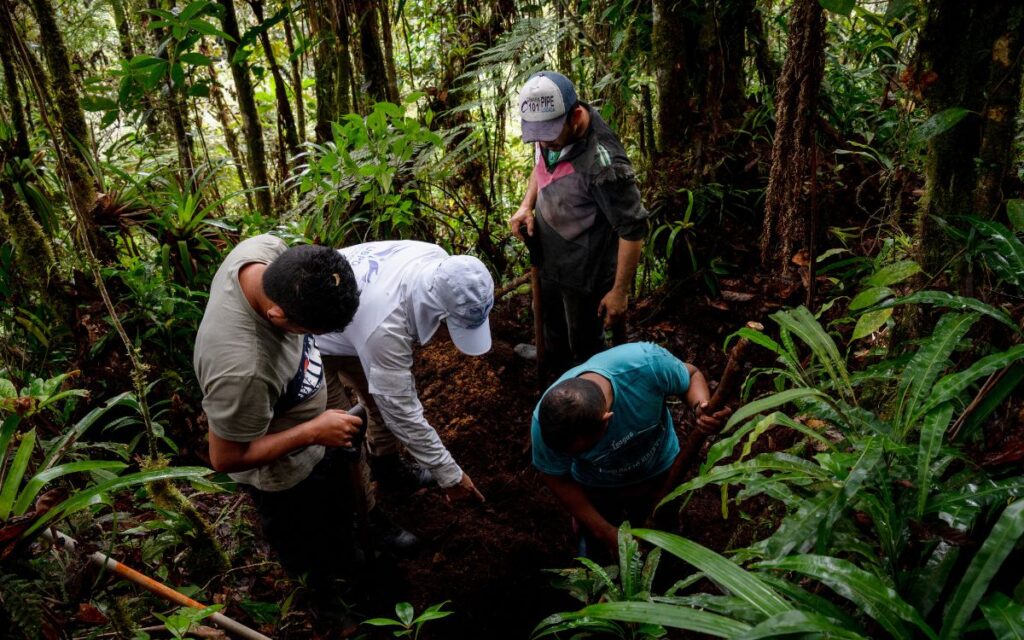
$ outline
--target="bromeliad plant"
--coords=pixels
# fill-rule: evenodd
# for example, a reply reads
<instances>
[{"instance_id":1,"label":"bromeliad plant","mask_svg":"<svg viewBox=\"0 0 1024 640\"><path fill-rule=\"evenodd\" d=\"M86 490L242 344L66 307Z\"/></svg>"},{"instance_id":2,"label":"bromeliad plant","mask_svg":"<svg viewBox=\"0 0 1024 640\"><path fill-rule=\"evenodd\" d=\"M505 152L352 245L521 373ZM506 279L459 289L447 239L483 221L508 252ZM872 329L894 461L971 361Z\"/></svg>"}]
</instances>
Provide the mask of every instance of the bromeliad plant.
<instances>
[{"instance_id":1,"label":"bromeliad plant","mask_svg":"<svg viewBox=\"0 0 1024 640\"><path fill-rule=\"evenodd\" d=\"M729 487L737 487L736 502L763 493L783 503L787 512L774 534L736 553L739 561L760 560L756 567L797 573L816 580L857 605L861 617L870 617L893 637L958 638L975 619L979 603L991 628L998 626L998 609L1024 615L1024 609L994 592L984 599L988 586L1024 530L1024 503L1005 504L1024 493L1024 477L991 475L965 460L956 445L992 412L1021 379L1015 374L976 389L980 382L1014 366L1024 355L1024 344L993 352L967 363L952 361L968 343L968 331L985 316L1018 330L1005 313L980 301L924 290L885 304L927 303L955 310L941 316L931 336L921 340L914 352L877 363L861 372L851 373L838 346L808 310L803 307L771 316L781 328L779 341L746 329L739 333L777 354L780 366L758 373L775 377L777 392L740 408L725 427L729 435L711 448L699 476L667 495L665 502L710 484L721 487L725 503ZM754 441L778 425L801 431L816 451L808 457L778 451L750 457ZM987 538L972 555L970 541ZM788 415L778 409L794 405L798 412ZM869 594L891 603L882 608ZM811 352L806 358L797 341Z\"/></svg>"},{"instance_id":2,"label":"bromeliad plant","mask_svg":"<svg viewBox=\"0 0 1024 640\"><path fill-rule=\"evenodd\" d=\"M0 560L12 554L20 543L41 529L104 500L112 493L133 486L177 478L197 478L209 472L203 468L164 468L118 475L129 466L124 461L91 459L75 447L79 438L115 406L132 406L134 399L128 392L118 395L101 407L95 408L52 440L41 439L35 427L23 428L34 416L53 407L62 400L85 395L81 390L61 390L70 374L64 374L48 380L38 379L19 391L9 379L0 379L0 482ZM59 492L41 492L58 481L72 476L85 477L85 481Z\"/></svg>"}]
</instances>

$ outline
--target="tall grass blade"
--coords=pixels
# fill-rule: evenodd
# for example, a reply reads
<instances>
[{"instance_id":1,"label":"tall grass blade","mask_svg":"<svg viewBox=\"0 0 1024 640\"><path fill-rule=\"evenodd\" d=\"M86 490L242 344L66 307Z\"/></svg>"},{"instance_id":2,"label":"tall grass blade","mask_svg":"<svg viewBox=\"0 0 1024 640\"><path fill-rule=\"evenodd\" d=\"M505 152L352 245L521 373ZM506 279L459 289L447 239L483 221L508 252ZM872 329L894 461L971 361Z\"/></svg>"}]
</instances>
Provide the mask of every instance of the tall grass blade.
<instances>
[{"instance_id":1,"label":"tall grass blade","mask_svg":"<svg viewBox=\"0 0 1024 640\"><path fill-rule=\"evenodd\" d=\"M949 357L981 315L977 313L962 314L950 313L940 318L932 335L921 346L905 368L899 384L898 396L900 400L898 411L899 417L896 421L897 435L902 441L919 416L920 406L925 402L941 372L950 366Z\"/></svg>"},{"instance_id":2,"label":"tall grass blade","mask_svg":"<svg viewBox=\"0 0 1024 640\"><path fill-rule=\"evenodd\" d=\"M921 430L917 460L917 482L918 488L917 517L921 518L924 514L929 494L933 486L931 475L931 468L932 462L940 448L947 428L952 420L953 408L950 403L946 403L925 415Z\"/></svg>"},{"instance_id":3,"label":"tall grass blade","mask_svg":"<svg viewBox=\"0 0 1024 640\"><path fill-rule=\"evenodd\" d=\"M577 612L550 617L540 624L545 625L557 617L564 621L583 618L612 621L653 624L700 633L723 638L732 638L750 629L750 625L712 613L669 604L649 602L611 602L587 606ZM537 627L532 637L537 638L547 635L542 627Z\"/></svg>"},{"instance_id":4,"label":"tall grass blade","mask_svg":"<svg viewBox=\"0 0 1024 640\"><path fill-rule=\"evenodd\" d=\"M20 492L13 508L13 514L16 516L24 514L32 504L38 494L46 484L57 478L73 473L101 470L118 471L124 469L127 465L121 462L113 461L86 460L57 466L36 474L26 483L24 489Z\"/></svg>"},{"instance_id":5,"label":"tall grass blade","mask_svg":"<svg viewBox=\"0 0 1024 640\"><path fill-rule=\"evenodd\" d=\"M993 593L980 605L987 622L997 640L1024 640L1024 606L999 593Z\"/></svg>"},{"instance_id":6,"label":"tall grass blade","mask_svg":"<svg viewBox=\"0 0 1024 640\"><path fill-rule=\"evenodd\" d=\"M839 595L856 604L898 640L910 640L915 636L904 622L910 622L928 637L934 640L936 636L913 607L901 598L894 589L877 577L848 561L833 557L814 555L800 555L777 560L762 562L754 566L761 568L771 568L792 571L814 578L829 587Z\"/></svg>"},{"instance_id":7,"label":"tall grass blade","mask_svg":"<svg viewBox=\"0 0 1024 640\"><path fill-rule=\"evenodd\" d=\"M855 640L867 640L867 637L838 625L822 615L809 611L792 610L779 614L768 619L749 630L735 637L735 640L756 640L796 634L810 634L814 637L833 638Z\"/></svg>"},{"instance_id":8,"label":"tall grass blade","mask_svg":"<svg viewBox=\"0 0 1024 640\"><path fill-rule=\"evenodd\" d=\"M715 467L703 474L679 486L664 497L658 505L659 507L675 499L684 493L698 489L711 484L717 484L738 478L754 476L759 476L761 472L780 472L807 479L826 481L830 476L819 466L792 455L781 453L760 454L755 459Z\"/></svg>"},{"instance_id":9,"label":"tall grass blade","mask_svg":"<svg viewBox=\"0 0 1024 640\"><path fill-rule=\"evenodd\" d=\"M950 401L957 397L979 378L985 377L1024 358L1024 345L1017 345L1003 352L983 357L966 369L943 377L934 387L928 400L922 409L921 413L931 410L944 402Z\"/></svg>"},{"instance_id":10,"label":"tall grass blade","mask_svg":"<svg viewBox=\"0 0 1024 640\"><path fill-rule=\"evenodd\" d=\"M199 477L209 474L211 470L200 467L185 467L173 468L161 469L138 472L111 479L78 492L49 511L35 522L22 536L28 536L55 519L85 508L92 504L97 498L108 493L126 488L160 480L181 479L192 477Z\"/></svg>"},{"instance_id":11,"label":"tall grass blade","mask_svg":"<svg viewBox=\"0 0 1024 640\"><path fill-rule=\"evenodd\" d=\"M4 478L2 488L0 488L0 521L6 521L11 514L12 506L21 484L35 445L36 436L35 429L31 429L23 435L8 473Z\"/></svg>"},{"instance_id":12,"label":"tall grass blade","mask_svg":"<svg viewBox=\"0 0 1024 640\"><path fill-rule=\"evenodd\" d=\"M754 574L745 570L734 562L698 544L677 535L655 530L638 529L633 531L634 536L658 546L702 571L708 579L735 596L742 598L764 614L772 616L793 608L788 602Z\"/></svg>"},{"instance_id":13,"label":"tall grass blade","mask_svg":"<svg viewBox=\"0 0 1024 640\"><path fill-rule=\"evenodd\" d=\"M1024 532L1024 500L1018 500L1004 510L988 537L975 555L956 591L948 603L945 612L940 640L960 638L991 581Z\"/></svg>"},{"instance_id":14,"label":"tall grass blade","mask_svg":"<svg viewBox=\"0 0 1024 640\"><path fill-rule=\"evenodd\" d=\"M771 317L781 326L797 336L808 345L825 368L836 388L840 390L849 398L854 398L853 391L844 359L834 341L824 330L808 309L804 305L790 311L783 311L775 313Z\"/></svg>"}]
</instances>

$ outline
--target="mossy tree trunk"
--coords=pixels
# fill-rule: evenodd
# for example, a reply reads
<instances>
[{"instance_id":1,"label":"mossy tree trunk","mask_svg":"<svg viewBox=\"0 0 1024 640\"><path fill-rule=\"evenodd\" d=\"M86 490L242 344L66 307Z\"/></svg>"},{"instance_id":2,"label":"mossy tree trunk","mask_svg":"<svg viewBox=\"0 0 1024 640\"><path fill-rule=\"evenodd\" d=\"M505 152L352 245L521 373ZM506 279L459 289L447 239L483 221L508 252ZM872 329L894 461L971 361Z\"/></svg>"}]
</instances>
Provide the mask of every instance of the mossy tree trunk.
<instances>
[{"instance_id":1,"label":"mossy tree trunk","mask_svg":"<svg viewBox=\"0 0 1024 640\"><path fill-rule=\"evenodd\" d=\"M381 35L388 82L388 92L392 97L392 101L397 102L400 98L395 60L391 13L389 6L389 0L376 0L381 28Z\"/></svg>"},{"instance_id":2,"label":"mossy tree trunk","mask_svg":"<svg viewBox=\"0 0 1024 640\"><path fill-rule=\"evenodd\" d=\"M287 86L276 57L267 30L260 31L259 37L272 77L278 117L283 134L283 138L288 154L292 157L297 156L301 151L299 139L294 116L287 94ZM262 24L265 19L262 0L247 0L257 21Z\"/></svg>"},{"instance_id":3,"label":"mossy tree trunk","mask_svg":"<svg viewBox=\"0 0 1024 640\"><path fill-rule=\"evenodd\" d=\"M313 39L319 41L314 56L315 89L317 99L315 133L317 142L322 143L332 138L331 123L344 114L351 112L353 105L350 92L353 73L350 45L350 33L346 3L339 0L311 0L309 14Z\"/></svg>"},{"instance_id":4,"label":"mossy tree trunk","mask_svg":"<svg viewBox=\"0 0 1024 640\"><path fill-rule=\"evenodd\" d=\"M254 89L249 70L245 62L235 60L241 36L234 7L233 0L217 0L223 9L221 17L222 30L233 39L225 41L227 59L235 85L237 102L242 121L249 170L255 192L255 198L259 212L266 217L273 217L273 212L262 128L256 106Z\"/></svg>"},{"instance_id":5,"label":"mossy tree trunk","mask_svg":"<svg viewBox=\"0 0 1024 640\"><path fill-rule=\"evenodd\" d=\"M284 21L287 50L288 48L291 68L291 81L295 104L296 123L299 142L306 142L306 125L302 67L303 67L304 54L298 55L296 51L295 42L293 31L297 30L293 25L293 17L290 12Z\"/></svg>"},{"instance_id":6,"label":"mossy tree trunk","mask_svg":"<svg viewBox=\"0 0 1024 640\"><path fill-rule=\"evenodd\" d=\"M688 2L673 0L653 0L652 56L658 90L659 123L658 154L673 164L683 163L685 171L699 176L707 162L703 154L745 109L745 75L744 70L745 36L755 5L754 0L695 0Z\"/></svg>"},{"instance_id":7,"label":"mossy tree trunk","mask_svg":"<svg viewBox=\"0 0 1024 640\"><path fill-rule=\"evenodd\" d=\"M2 66L5 92L10 105L11 123L14 129L14 142L12 150L16 158L28 158L30 152L29 145L28 125L18 80L14 52L9 39L0 36L0 62ZM7 11L6 0L0 0L0 11Z\"/></svg>"},{"instance_id":8,"label":"mossy tree trunk","mask_svg":"<svg viewBox=\"0 0 1024 640\"><path fill-rule=\"evenodd\" d=\"M1021 81L1022 6L1018 3L988 2L960 2L956 0L936 0L928 4L928 13L911 70L914 88L919 91L930 113L937 114L955 107L967 109L971 112L954 126L929 140L925 170L925 194L919 206L916 224L919 258L926 274L942 279L958 249L942 229L942 223L957 225L956 216L968 213L989 218L997 213L1002 202L1002 184L1008 170L1017 113L1019 109ZM967 273L950 272L950 284L964 293L971 293L972 286Z\"/></svg>"},{"instance_id":9,"label":"mossy tree trunk","mask_svg":"<svg viewBox=\"0 0 1024 640\"><path fill-rule=\"evenodd\" d=\"M387 66L381 44L380 31L378 23L378 12L375 0L354 0L354 16L358 26L362 71L367 94L372 101L384 101L397 102L397 96L391 94L387 71ZM371 105L367 104L367 110Z\"/></svg>"},{"instance_id":10,"label":"mossy tree trunk","mask_svg":"<svg viewBox=\"0 0 1024 640\"><path fill-rule=\"evenodd\" d=\"M788 51L779 81L776 102L776 128L769 181L765 196L764 222L760 243L762 264L773 268L779 276L785 273L794 254L806 245L811 210L808 185L815 165L812 159L815 154L814 124L818 116L818 99L824 67L824 12L818 0L795 0L790 13Z\"/></svg>"}]
</instances>

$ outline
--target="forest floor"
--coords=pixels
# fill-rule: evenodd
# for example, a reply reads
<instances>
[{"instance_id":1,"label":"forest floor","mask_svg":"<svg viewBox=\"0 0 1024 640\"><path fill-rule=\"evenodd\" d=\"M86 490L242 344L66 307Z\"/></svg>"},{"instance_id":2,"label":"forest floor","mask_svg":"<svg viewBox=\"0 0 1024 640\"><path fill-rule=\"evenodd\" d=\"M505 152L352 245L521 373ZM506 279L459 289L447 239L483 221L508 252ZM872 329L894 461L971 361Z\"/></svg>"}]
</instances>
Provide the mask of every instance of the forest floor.
<instances>
[{"instance_id":1,"label":"forest floor","mask_svg":"<svg viewBox=\"0 0 1024 640\"><path fill-rule=\"evenodd\" d=\"M399 601L410 601L418 611L446 600L454 615L424 627L425 638L526 638L543 618L555 612L576 609L580 604L550 584L555 576L544 570L574 566L575 552L568 515L544 485L531 464L529 448L530 415L542 391L533 363L517 358L513 345L532 338L528 295L511 295L499 301L491 317L494 348L486 355L475 359L458 353L442 328L430 344L418 351L414 372L427 417L453 454L487 498L485 505L473 502L449 503L439 489L424 490L412 495L382 494L380 504L393 520L420 537L423 545L416 557L398 561L370 609L359 614L393 617L392 606ZM722 347L725 336L741 327L749 312L761 317L757 293L736 290L731 302L697 295L666 304L665 298L649 297L632 313L629 341L654 341L705 371L709 380L716 381L726 363ZM674 528L694 540L720 550L751 539L754 523L765 524L766 518L741 519L734 509L729 520L722 520L719 492L711 490L688 501ZM684 433L691 419L681 402L671 405L677 426ZM737 287L740 281L724 281L725 286Z\"/></svg>"}]
</instances>

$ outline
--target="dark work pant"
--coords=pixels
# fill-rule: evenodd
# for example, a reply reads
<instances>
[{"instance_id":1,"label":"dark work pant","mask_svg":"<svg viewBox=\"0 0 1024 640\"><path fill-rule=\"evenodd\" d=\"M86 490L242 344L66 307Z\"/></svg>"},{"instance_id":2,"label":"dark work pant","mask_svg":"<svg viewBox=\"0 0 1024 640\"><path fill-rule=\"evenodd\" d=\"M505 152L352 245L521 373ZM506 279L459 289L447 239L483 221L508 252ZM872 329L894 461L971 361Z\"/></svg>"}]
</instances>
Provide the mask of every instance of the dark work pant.
<instances>
[{"instance_id":1,"label":"dark work pant","mask_svg":"<svg viewBox=\"0 0 1024 640\"><path fill-rule=\"evenodd\" d=\"M604 337L603 318L598 315L598 306L609 288L599 287L599 292L586 294L565 291L550 283L542 283L542 296L545 349L545 367L550 375L557 377L573 366L581 363L607 347Z\"/></svg>"},{"instance_id":2,"label":"dark work pant","mask_svg":"<svg viewBox=\"0 0 1024 640\"><path fill-rule=\"evenodd\" d=\"M315 466L311 475L292 488L281 491L263 491L247 485L243 485L253 498L267 540L278 555L282 566L294 577L308 572L311 586L321 586L332 579L345 575L346 568L351 570L354 553L352 522L353 505L348 477L348 467L340 449L328 448L323 459Z\"/></svg>"}]
</instances>

